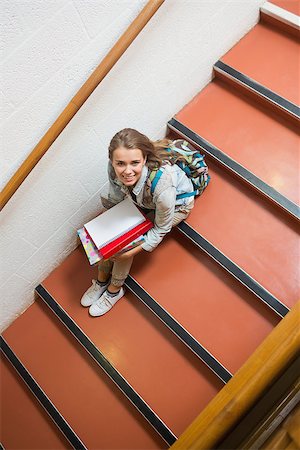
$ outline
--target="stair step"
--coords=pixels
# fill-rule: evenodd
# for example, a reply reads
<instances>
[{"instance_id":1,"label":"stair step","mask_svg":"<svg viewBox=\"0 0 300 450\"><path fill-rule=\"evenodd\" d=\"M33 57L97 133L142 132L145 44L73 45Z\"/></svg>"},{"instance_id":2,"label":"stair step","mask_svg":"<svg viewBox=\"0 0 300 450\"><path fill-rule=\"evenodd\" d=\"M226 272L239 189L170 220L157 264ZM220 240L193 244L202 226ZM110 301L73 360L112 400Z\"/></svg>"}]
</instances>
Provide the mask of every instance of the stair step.
<instances>
[{"instance_id":1,"label":"stair step","mask_svg":"<svg viewBox=\"0 0 300 450\"><path fill-rule=\"evenodd\" d=\"M289 118L297 125L299 125L300 119L300 107L262 85L253 79L221 61L218 61L214 66L214 71L217 75L217 77L226 81L228 85L233 85L249 95L249 97L257 97L257 102L261 103L274 109L281 113L285 117Z\"/></svg>"},{"instance_id":2,"label":"stair step","mask_svg":"<svg viewBox=\"0 0 300 450\"><path fill-rule=\"evenodd\" d=\"M74 431L67 422L50 400L47 396L43 390L35 380L10 347L1 335L0 343L1 341L1 351L7 358L13 366L24 382L31 391L36 397L45 410L49 415L57 426L69 441L73 448L80 450L86 450L85 446L78 437Z\"/></svg>"},{"instance_id":3,"label":"stair step","mask_svg":"<svg viewBox=\"0 0 300 450\"><path fill-rule=\"evenodd\" d=\"M145 418L168 444L171 445L176 441L176 437L141 397L127 381L104 356L94 344L90 340L64 310L44 288L40 285L35 289L39 295L50 308L89 354L99 365L101 368L119 388Z\"/></svg>"},{"instance_id":4,"label":"stair step","mask_svg":"<svg viewBox=\"0 0 300 450\"><path fill-rule=\"evenodd\" d=\"M300 16L300 1L298 0L271 0L271 3L280 7L296 15Z\"/></svg>"},{"instance_id":5,"label":"stair step","mask_svg":"<svg viewBox=\"0 0 300 450\"><path fill-rule=\"evenodd\" d=\"M80 298L91 283L91 279L96 277L97 269L90 267L82 249L78 248L54 271L43 281L42 285L100 351L104 356L139 394L176 436L182 433L187 426L200 412L222 387L223 383L175 336L128 290L125 295L113 308L109 313L99 318L92 318L88 315L88 311L80 305Z\"/></svg>"},{"instance_id":6,"label":"stair step","mask_svg":"<svg viewBox=\"0 0 300 450\"><path fill-rule=\"evenodd\" d=\"M209 165L212 178L211 183L202 197L196 201L196 206L186 222L191 226L251 276L290 309L299 297L298 274L299 243L298 224L253 191L249 191L243 184L226 172L222 168L211 161Z\"/></svg>"},{"instance_id":7,"label":"stair step","mask_svg":"<svg viewBox=\"0 0 300 450\"><path fill-rule=\"evenodd\" d=\"M1 370L1 436L0 440L4 448L9 449L34 449L39 450L49 448L58 449L56 450L73 448L54 424L46 412L41 406L36 398L22 381L20 377L5 356L1 352L0 372Z\"/></svg>"},{"instance_id":8,"label":"stair step","mask_svg":"<svg viewBox=\"0 0 300 450\"><path fill-rule=\"evenodd\" d=\"M282 318L289 312L288 308L261 285L254 280L251 276L244 271L236 264L214 246L189 225L185 222L181 222L177 227L180 232L194 243L199 248L205 252L215 261L229 273L258 297L258 299L262 301L267 305Z\"/></svg>"},{"instance_id":9,"label":"stair step","mask_svg":"<svg viewBox=\"0 0 300 450\"><path fill-rule=\"evenodd\" d=\"M300 11L300 2L297 0L293 0L293 4L297 7L288 9L290 5L284 0L278 2L278 5L273 2L265 2L260 9L261 14L260 16L262 22L267 22L273 26L278 27L286 32L290 33L299 38L300 34L300 21L299 17Z\"/></svg>"},{"instance_id":10,"label":"stair step","mask_svg":"<svg viewBox=\"0 0 300 450\"><path fill-rule=\"evenodd\" d=\"M226 54L222 57L221 61L230 66L296 105L300 105L299 96L299 82L298 78L299 72L299 40L292 36L282 32L266 23L259 23Z\"/></svg>"},{"instance_id":11,"label":"stair step","mask_svg":"<svg viewBox=\"0 0 300 450\"><path fill-rule=\"evenodd\" d=\"M229 381L232 375L226 368L197 341L193 337L190 333L186 330L160 305L138 284L130 274L126 280L125 284L131 291L138 298L186 345L225 383Z\"/></svg>"},{"instance_id":12,"label":"stair step","mask_svg":"<svg viewBox=\"0 0 300 450\"><path fill-rule=\"evenodd\" d=\"M166 444L123 395L114 384L88 355L41 300L38 300L3 333L4 339L44 391L87 448L108 449L117 448L146 449L168 448Z\"/></svg>"},{"instance_id":13,"label":"stair step","mask_svg":"<svg viewBox=\"0 0 300 450\"><path fill-rule=\"evenodd\" d=\"M300 218L300 207L273 188L268 184L249 170L198 134L184 125L175 118L173 118L168 122L168 126L171 131L177 134L177 137L187 140L204 155L211 157L232 174L237 177L241 182L245 182L249 187L254 189L267 199L280 208L289 215L298 221Z\"/></svg>"},{"instance_id":14,"label":"stair step","mask_svg":"<svg viewBox=\"0 0 300 450\"><path fill-rule=\"evenodd\" d=\"M155 251L145 258L139 254L134 262L132 270L132 275L157 301L165 309L232 373L236 372L278 322L279 318L242 285L220 267L205 254L197 249L190 241L181 236L178 231L174 230Z\"/></svg>"},{"instance_id":15,"label":"stair step","mask_svg":"<svg viewBox=\"0 0 300 450\"><path fill-rule=\"evenodd\" d=\"M238 169L231 163L232 170L252 182L253 174L280 194L296 205L300 204L299 195L299 184L298 163L300 155L299 134L297 128L277 115L271 113L266 108L260 107L253 101L220 80L214 80L175 116L176 120L214 146L234 161L243 167ZM243 175L243 168L250 171L250 175ZM298 215L298 209L292 211L294 215Z\"/></svg>"}]
</instances>

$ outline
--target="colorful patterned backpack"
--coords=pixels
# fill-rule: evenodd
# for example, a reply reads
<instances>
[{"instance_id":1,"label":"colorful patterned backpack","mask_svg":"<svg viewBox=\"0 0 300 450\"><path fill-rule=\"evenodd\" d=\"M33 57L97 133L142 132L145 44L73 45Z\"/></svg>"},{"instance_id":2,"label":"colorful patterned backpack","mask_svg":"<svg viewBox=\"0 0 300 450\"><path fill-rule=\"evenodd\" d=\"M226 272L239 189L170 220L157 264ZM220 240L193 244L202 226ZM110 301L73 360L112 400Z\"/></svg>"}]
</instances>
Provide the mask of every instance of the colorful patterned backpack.
<instances>
[{"instance_id":1,"label":"colorful patterned backpack","mask_svg":"<svg viewBox=\"0 0 300 450\"><path fill-rule=\"evenodd\" d=\"M180 194L175 198L179 199L191 196L197 196L201 195L208 184L210 180L210 178L207 165L204 160L204 155L201 154L190 145L187 141L180 139L173 141L170 147L166 149L170 154L168 161L172 164L176 163L185 173L191 180L195 189L193 192ZM149 177L151 184L151 194L153 194L156 186L163 172L162 168L152 170ZM178 156L182 156L184 158L177 161Z\"/></svg>"}]
</instances>

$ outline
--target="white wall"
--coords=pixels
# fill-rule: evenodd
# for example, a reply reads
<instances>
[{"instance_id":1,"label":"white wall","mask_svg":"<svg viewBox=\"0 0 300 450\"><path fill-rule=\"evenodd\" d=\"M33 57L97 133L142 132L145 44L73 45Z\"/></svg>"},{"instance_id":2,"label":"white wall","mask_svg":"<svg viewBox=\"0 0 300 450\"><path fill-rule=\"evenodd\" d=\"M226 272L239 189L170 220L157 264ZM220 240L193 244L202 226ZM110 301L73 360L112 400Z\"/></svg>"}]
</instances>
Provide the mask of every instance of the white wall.
<instances>
[{"instance_id":1,"label":"white wall","mask_svg":"<svg viewBox=\"0 0 300 450\"><path fill-rule=\"evenodd\" d=\"M107 146L114 133L125 127L134 127L154 139L164 136L167 121L187 103L211 80L213 64L258 22L259 8L265 0L166 0L160 9L62 133L1 213L0 240L1 264L0 292L2 317L0 323L2 330L32 303L34 288L76 247L76 229L99 212L99 190L106 180ZM1 0L2 31L0 44L2 64L1 117L2 139L2 188L90 74L145 4L145 0Z\"/></svg>"}]
</instances>

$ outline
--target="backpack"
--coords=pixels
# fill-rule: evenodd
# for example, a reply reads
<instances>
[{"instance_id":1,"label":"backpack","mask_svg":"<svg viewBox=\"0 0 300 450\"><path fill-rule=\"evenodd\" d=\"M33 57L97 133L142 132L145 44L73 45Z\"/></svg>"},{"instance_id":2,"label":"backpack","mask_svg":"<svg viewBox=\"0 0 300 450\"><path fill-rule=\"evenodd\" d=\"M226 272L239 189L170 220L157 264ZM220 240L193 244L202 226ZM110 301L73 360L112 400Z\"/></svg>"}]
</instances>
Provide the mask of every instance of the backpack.
<instances>
[{"instance_id":1,"label":"backpack","mask_svg":"<svg viewBox=\"0 0 300 450\"><path fill-rule=\"evenodd\" d=\"M210 176L208 174L208 167L204 160L205 156L201 154L190 145L187 141L180 139L173 141L169 148L165 149L170 153L170 155L167 161L172 164L176 163L192 181L195 190L189 193L185 193L177 195L176 199L179 199L191 196L197 196L201 195L208 184L210 180ZM156 186L163 172L162 167L151 171L149 178L151 184L150 188L151 194L153 194ZM180 160L176 162L176 158L180 155L184 157L184 161Z\"/></svg>"}]
</instances>

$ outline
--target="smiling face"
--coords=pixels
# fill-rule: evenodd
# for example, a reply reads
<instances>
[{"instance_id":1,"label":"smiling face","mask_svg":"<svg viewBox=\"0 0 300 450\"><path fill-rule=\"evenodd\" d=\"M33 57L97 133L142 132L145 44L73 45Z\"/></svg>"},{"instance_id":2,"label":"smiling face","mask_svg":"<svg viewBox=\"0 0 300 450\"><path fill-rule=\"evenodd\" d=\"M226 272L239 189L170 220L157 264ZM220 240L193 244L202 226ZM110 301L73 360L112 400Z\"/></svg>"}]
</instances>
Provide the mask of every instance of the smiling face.
<instances>
[{"instance_id":1,"label":"smiling face","mask_svg":"<svg viewBox=\"0 0 300 450\"><path fill-rule=\"evenodd\" d=\"M140 179L143 167L146 161L141 150L137 148L133 149L128 149L124 147L119 147L114 150L112 157L112 164L116 174L117 178L127 187L134 186L137 182Z\"/></svg>"}]
</instances>

